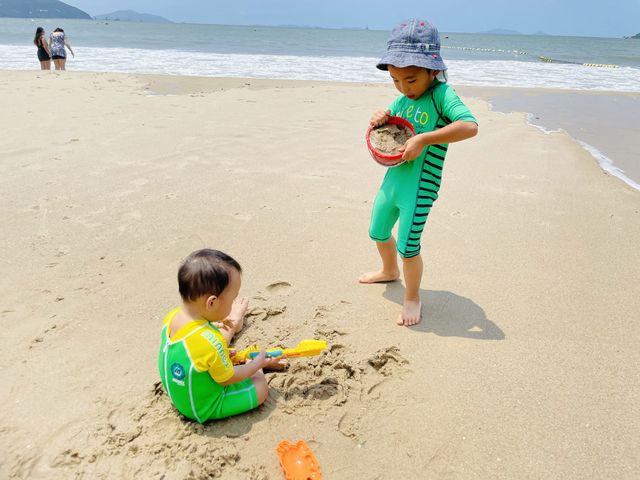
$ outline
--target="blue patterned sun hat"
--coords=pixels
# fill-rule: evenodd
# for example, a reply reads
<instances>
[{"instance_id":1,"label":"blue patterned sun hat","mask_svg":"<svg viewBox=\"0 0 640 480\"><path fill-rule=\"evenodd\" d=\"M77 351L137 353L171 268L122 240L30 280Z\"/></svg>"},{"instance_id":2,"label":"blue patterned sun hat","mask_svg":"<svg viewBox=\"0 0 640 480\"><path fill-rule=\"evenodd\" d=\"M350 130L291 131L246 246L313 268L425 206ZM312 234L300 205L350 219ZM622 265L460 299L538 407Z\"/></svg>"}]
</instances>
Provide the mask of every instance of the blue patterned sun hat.
<instances>
[{"instance_id":1,"label":"blue patterned sun hat","mask_svg":"<svg viewBox=\"0 0 640 480\"><path fill-rule=\"evenodd\" d=\"M386 71L388 65L400 68L411 66L416 66L434 70L443 71L447 69L440 55L440 38L437 28L427 21L418 19L411 19L401 23L393 29L388 41L386 53L378 63L376 68Z\"/></svg>"}]
</instances>

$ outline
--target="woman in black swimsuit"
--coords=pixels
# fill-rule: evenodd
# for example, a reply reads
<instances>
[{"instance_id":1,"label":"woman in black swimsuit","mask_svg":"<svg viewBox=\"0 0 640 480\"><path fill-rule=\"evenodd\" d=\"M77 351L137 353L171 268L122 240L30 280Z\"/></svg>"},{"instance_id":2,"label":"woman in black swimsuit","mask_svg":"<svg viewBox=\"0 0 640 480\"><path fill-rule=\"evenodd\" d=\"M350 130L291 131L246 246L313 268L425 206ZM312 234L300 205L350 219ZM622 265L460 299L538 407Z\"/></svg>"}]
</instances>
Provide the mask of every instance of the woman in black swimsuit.
<instances>
[{"instance_id":1,"label":"woman in black swimsuit","mask_svg":"<svg viewBox=\"0 0 640 480\"><path fill-rule=\"evenodd\" d=\"M45 40L45 31L42 27L38 27L34 39L34 43L37 47L37 56L41 66L41 70L50 70L51 62L51 58L48 44Z\"/></svg>"}]
</instances>

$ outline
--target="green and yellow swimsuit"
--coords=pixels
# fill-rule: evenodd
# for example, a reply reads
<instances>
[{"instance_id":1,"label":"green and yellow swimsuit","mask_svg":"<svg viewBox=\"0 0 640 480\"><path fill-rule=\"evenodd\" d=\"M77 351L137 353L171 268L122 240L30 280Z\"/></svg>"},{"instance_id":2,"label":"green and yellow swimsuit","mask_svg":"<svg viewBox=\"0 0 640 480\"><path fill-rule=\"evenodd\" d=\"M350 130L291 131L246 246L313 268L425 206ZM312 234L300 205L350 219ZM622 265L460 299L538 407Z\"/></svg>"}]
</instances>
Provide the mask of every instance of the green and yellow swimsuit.
<instances>
[{"instance_id":1,"label":"green and yellow swimsuit","mask_svg":"<svg viewBox=\"0 0 640 480\"><path fill-rule=\"evenodd\" d=\"M257 394L251 378L225 387L219 384L228 380L235 374L225 339L215 326L203 319L189 322L171 337L169 333L172 320L181 309L176 307L164 318L158 364L161 380L164 388L172 403L181 414L200 423L215 419L219 419L246 412L258 406Z\"/></svg>"}]
</instances>

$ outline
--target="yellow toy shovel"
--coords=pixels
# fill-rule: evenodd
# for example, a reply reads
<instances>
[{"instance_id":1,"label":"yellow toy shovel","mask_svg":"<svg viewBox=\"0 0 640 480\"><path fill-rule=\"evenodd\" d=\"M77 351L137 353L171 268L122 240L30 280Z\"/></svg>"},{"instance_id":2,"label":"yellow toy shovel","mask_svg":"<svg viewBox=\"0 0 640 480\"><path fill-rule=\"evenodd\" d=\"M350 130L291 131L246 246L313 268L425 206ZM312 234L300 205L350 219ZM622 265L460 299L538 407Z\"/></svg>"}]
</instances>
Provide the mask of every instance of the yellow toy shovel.
<instances>
[{"instance_id":1,"label":"yellow toy shovel","mask_svg":"<svg viewBox=\"0 0 640 480\"><path fill-rule=\"evenodd\" d=\"M295 348L271 348L266 350L266 357L276 358L283 355L289 358L296 358L320 355L327 347L327 342L323 340L302 340ZM242 350L236 350L232 349L229 351L232 362L235 365L244 363L248 360L257 357L261 351L259 345L253 345Z\"/></svg>"}]
</instances>

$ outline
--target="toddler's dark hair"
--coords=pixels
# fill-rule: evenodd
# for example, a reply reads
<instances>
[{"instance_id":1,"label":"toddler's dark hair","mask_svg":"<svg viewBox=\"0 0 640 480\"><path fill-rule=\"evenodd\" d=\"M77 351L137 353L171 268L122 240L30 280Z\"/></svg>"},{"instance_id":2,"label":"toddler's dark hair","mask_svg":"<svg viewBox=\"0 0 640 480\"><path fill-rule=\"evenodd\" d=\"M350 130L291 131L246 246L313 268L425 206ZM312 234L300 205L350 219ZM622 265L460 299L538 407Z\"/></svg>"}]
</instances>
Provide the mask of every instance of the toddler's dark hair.
<instances>
[{"instance_id":1,"label":"toddler's dark hair","mask_svg":"<svg viewBox=\"0 0 640 480\"><path fill-rule=\"evenodd\" d=\"M179 293L184 301L194 301L204 295L214 295L219 296L229 284L230 277L229 272L229 268L233 268L240 273L242 272L241 267L237 261L230 256L220 251L209 249L201 249L192 253L185 259L178 272Z\"/></svg>"}]
</instances>

